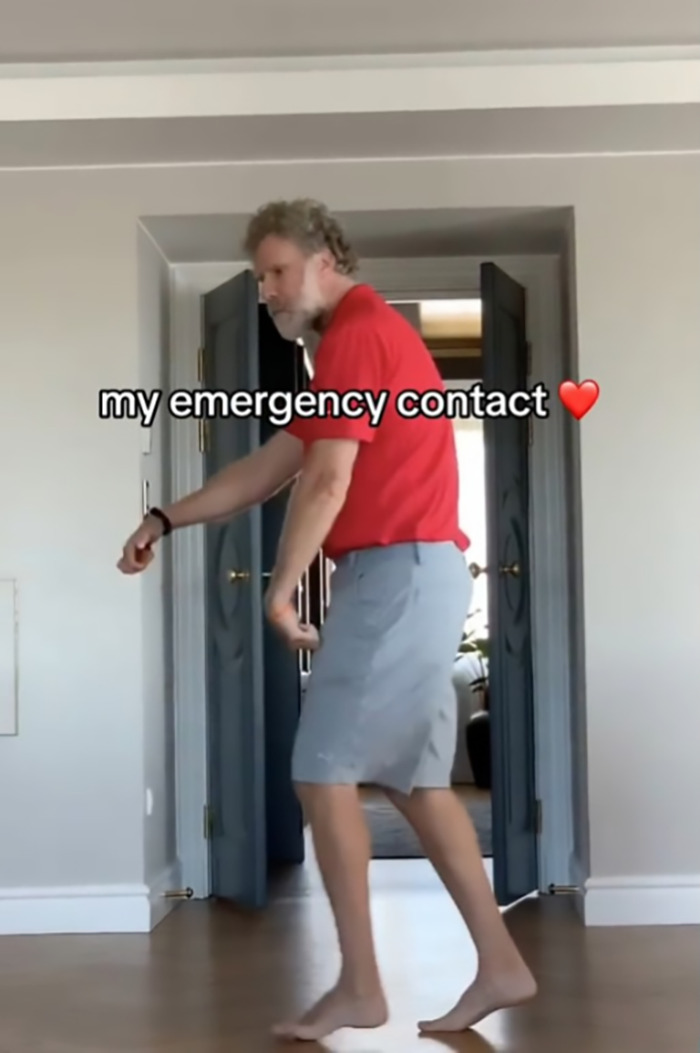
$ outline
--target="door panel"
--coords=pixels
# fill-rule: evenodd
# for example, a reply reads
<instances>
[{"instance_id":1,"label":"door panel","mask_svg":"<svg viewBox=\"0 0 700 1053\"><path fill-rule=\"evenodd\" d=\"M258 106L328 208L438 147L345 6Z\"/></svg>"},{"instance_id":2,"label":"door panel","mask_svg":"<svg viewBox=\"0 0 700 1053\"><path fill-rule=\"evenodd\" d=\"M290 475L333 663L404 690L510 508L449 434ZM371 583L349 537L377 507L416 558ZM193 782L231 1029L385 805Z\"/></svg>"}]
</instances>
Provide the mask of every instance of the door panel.
<instances>
[{"instance_id":1,"label":"door panel","mask_svg":"<svg viewBox=\"0 0 700 1053\"><path fill-rule=\"evenodd\" d=\"M266 620L263 627L264 697L266 732L266 812L268 864L272 866L303 863L304 857L303 815L291 781L291 755L300 712L301 694L299 655L284 644ZM264 305L259 306L259 388L264 391L295 392L303 386L303 352L300 346L281 337ZM264 576L274 568L279 540L291 489L285 488L262 506L262 567ZM260 422L260 440L265 443L278 429L267 414Z\"/></svg>"},{"instance_id":2,"label":"door panel","mask_svg":"<svg viewBox=\"0 0 700 1053\"><path fill-rule=\"evenodd\" d=\"M265 716L264 709L261 511L258 506L227 522L205 526L207 669L211 893L246 907L263 907L267 896L267 870L265 764ZM203 359L203 385L208 390L256 390L259 386L258 351L258 290L253 274L247 270L203 297L204 354ZM259 423L256 419L219 416L209 422L204 465L205 479L249 453L259 442Z\"/></svg>"},{"instance_id":3,"label":"door panel","mask_svg":"<svg viewBox=\"0 0 700 1053\"><path fill-rule=\"evenodd\" d=\"M506 905L538 888L538 845L534 745L534 713L530 603L529 518L529 430L527 418L483 418L487 489L487 549L490 658L489 677L492 759L492 792L495 895L501 905ZM485 390L513 391L527 389L526 301L524 288L491 263L481 268L483 383Z\"/></svg>"}]
</instances>

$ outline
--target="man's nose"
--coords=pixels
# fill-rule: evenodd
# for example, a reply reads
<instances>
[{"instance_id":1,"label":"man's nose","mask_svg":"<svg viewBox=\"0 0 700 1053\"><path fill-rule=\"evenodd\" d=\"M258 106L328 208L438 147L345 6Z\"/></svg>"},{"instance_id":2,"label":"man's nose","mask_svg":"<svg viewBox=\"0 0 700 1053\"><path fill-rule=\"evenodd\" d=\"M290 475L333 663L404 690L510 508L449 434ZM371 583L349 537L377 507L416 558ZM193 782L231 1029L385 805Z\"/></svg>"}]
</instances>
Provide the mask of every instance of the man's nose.
<instances>
[{"instance_id":1,"label":"man's nose","mask_svg":"<svg viewBox=\"0 0 700 1053\"><path fill-rule=\"evenodd\" d=\"M262 279L260 286L260 293L263 300L269 305L274 302L275 296L275 292L272 279L266 277Z\"/></svg>"}]
</instances>

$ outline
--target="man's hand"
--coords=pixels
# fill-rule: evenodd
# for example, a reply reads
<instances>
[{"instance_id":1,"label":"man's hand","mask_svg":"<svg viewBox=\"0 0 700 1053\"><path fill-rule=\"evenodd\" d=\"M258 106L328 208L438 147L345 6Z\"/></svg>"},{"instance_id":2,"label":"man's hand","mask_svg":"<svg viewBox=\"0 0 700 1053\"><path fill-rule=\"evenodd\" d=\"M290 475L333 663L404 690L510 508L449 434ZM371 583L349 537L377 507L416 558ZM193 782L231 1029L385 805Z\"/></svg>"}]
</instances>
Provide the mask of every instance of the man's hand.
<instances>
[{"instance_id":1,"label":"man's hand","mask_svg":"<svg viewBox=\"0 0 700 1053\"><path fill-rule=\"evenodd\" d=\"M301 625L295 605L290 597L280 591L273 582L267 592L264 601L265 613L270 623L280 634L291 650L316 650L320 642L319 634L314 625Z\"/></svg>"},{"instance_id":2,"label":"man's hand","mask_svg":"<svg viewBox=\"0 0 700 1053\"><path fill-rule=\"evenodd\" d=\"M124 546L122 555L117 564L118 569L125 574L133 574L141 572L151 563L154 558L152 546L162 535L162 525L158 519L147 515L140 526L128 539Z\"/></svg>"}]
</instances>

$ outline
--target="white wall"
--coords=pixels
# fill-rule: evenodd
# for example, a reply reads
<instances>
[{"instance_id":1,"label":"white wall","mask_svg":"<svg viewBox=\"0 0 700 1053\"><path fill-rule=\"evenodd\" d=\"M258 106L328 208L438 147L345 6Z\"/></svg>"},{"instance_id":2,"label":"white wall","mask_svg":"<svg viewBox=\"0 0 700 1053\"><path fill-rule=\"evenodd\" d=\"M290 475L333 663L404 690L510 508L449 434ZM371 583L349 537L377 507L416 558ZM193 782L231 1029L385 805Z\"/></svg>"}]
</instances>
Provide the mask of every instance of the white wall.
<instances>
[{"instance_id":1,"label":"white wall","mask_svg":"<svg viewBox=\"0 0 700 1053\"><path fill-rule=\"evenodd\" d=\"M140 380L136 217L151 213L246 212L274 195L319 195L335 209L431 207L575 206L579 374L600 381L601 402L580 425L584 567L586 719L590 869L598 921L618 917L653 901L656 920L700 920L700 845L690 832L692 805L700 796L696 746L700 733L696 662L700 617L697 461L700 454L700 298L700 161L697 157L373 162L0 174L0 284L4 299L0 320L0 437L2 441L0 543L4 574L19 578L21 608L20 737L0 739L0 801L13 803L0 809L0 887L144 883L144 724L145 579L123 579L113 567L124 539L140 517L140 436L134 423L97 420L96 392L102 386L132 387ZM20 908L0 891L0 925L6 929ZM676 879L684 879L688 892L664 891Z\"/></svg>"},{"instance_id":2,"label":"white wall","mask_svg":"<svg viewBox=\"0 0 700 1053\"><path fill-rule=\"evenodd\" d=\"M19 737L0 739L0 931L34 927L47 905L33 902L31 890L106 885L129 886L143 876L143 693L140 589L115 571L124 529L139 513L138 466L139 437L135 426L98 419L98 390L104 386L132 386L138 377L135 228L88 186L84 202L79 185L62 188L52 181L39 192L19 177L9 185L2 180L0 271L0 430L1 556L4 573L19 580Z\"/></svg>"}]
</instances>

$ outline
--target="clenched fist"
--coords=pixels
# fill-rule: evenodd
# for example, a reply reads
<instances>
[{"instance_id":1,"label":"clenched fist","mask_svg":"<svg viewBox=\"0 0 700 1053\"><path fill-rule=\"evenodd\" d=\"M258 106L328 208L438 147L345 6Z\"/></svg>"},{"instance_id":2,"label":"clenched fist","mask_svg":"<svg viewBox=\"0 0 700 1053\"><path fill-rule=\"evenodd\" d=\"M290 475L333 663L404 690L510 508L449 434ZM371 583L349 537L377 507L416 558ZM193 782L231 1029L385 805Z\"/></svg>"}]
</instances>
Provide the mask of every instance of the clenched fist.
<instances>
[{"instance_id":1,"label":"clenched fist","mask_svg":"<svg viewBox=\"0 0 700 1053\"><path fill-rule=\"evenodd\" d=\"M314 625L301 623L296 607L285 595L279 595L273 584L266 594L264 600L264 606L267 617L270 623L282 637L291 650L305 650L316 651L320 645L320 634Z\"/></svg>"},{"instance_id":2,"label":"clenched fist","mask_svg":"<svg viewBox=\"0 0 700 1053\"><path fill-rule=\"evenodd\" d=\"M130 536L124 546L122 555L117 564L118 569L125 574L134 574L145 570L155 557L151 546L162 537L163 528L161 522L154 517L146 516L139 528Z\"/></svg>"}]
</instances>

